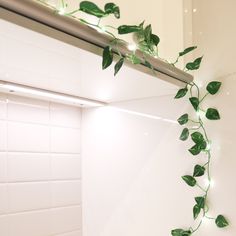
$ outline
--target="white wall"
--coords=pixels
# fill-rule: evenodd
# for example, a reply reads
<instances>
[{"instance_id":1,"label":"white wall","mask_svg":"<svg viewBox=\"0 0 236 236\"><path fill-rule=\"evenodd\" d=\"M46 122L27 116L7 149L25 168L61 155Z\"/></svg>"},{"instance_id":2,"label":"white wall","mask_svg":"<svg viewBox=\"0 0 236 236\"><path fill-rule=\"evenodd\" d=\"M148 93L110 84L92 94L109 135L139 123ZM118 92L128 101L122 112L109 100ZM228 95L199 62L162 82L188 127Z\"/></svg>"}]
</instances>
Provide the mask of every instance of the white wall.
<instances>
[{"instance_id":1,"label":"white wall","mask_svg":"<svg viewBox=\"0 0 236 236\"><path fill-rule=\"evenodd\" d=\"M236 95L236 69L235 65L236 57L236 50L235 45L236 39L235 16L236 2L233 0L222 1L206 0L193 0L193 6L196 10L193 15L194 43L200 48L196 51L197 55L204 55L204 57L201 68L195 76L198 81L204 84L211 80L219 80L223 82L221 93L213 99L208 99L206 105L216 106L221 113L221 120L216 123L209 123L208 128L212 138L214 146L212 173L215 184L215 187L211 190L210 197L211 206L213 215L220 213L224 214L230 222L229 228L225 230L219 230L211 224L205 227L199 234L199 236L207 235L222 236L234 236L236 233L236 206L235 202L236 196L236 186L234 182L236 175L236 161L234 149L235 143L235 137L236 129L234 124L235 120Z\"/></svg>"},{"instance_id":2,"label":"white wall","mask_svg":"<svg viewBox=\"0 0 236 236\"><path fill-rule=\"evenodd\" d=\"M81 236L81 185L80 130L81 112L79 108L72 107L51 103L0 94L0 235L5 236L44 236L55 235L60 236Z\"/></svg>"}]
</instances>

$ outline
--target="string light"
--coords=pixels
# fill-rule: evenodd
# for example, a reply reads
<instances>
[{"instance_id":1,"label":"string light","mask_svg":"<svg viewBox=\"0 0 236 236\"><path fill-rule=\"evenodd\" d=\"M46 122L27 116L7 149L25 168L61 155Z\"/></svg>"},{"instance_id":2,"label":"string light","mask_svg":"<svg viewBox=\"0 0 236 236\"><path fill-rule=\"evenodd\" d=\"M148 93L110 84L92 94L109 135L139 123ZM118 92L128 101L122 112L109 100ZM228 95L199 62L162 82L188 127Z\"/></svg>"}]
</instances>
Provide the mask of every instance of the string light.
<instances>
[{"instance_id":1,"label":"string light","mask_svg":"<svg viewBox=\"0 0 236 236\"><path fill-rule=\"evenodd\" d=\"M136 44L130 44L126 47L131 51L136 51L137 47Z\"/></svg>"},{"instance_id":2,"label":"string light","mask_svg":"<svg viewBox=\"0 0 236 236\"><path fill-rule=\"evenodd\" d=\"M59 15L64 15L65 13L65 8L63 7L61 7L58 12Z\"/></svg>"}]
</instances>

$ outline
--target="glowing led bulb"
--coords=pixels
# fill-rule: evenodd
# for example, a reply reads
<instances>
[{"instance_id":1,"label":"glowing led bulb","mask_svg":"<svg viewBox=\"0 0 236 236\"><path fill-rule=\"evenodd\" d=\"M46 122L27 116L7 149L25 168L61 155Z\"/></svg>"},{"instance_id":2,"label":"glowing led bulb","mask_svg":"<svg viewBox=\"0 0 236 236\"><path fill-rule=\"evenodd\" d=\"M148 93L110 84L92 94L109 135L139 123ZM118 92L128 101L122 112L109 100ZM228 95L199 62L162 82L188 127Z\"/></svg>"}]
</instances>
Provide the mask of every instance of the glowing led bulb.
<instances>
[{"instance_id":1,"label":"glowing led bulb","mask_svg":"<svg viewBox=\"0 0 236 236\"><path fill-rule=\"evenodd\" d=\"M214 182L211 178L210 182L209 179L205 179L204 181L207 188L210 184L211 189L213 186L214 188Z\"/></svg>"},{"instance_id":2,"label":"glowing led bulb","mask_svg":"<svg viewBox=\"0 0 236 236\"><path fill-rule=\"evenodd\" d=\"M130 44L126 47L131 51L135 51L137 48L138 47L134 44Z\"/></svg>"},{"instance_id":3,"label":"glowing led bulb","mask_svg":"<svg viewBox=\"0 0 236 236\"><path fill-rule=\"evenodd\" d=\"M208 142L207 145L206 149L208 152L211 148L211 142Z\"/></svg>"},{"instance_id":4,"label":"glowing led bulb","mask_svg":"<svg viewBox=\"0 0 236 236\"><path fill-rule=\"evenodd\" d=\"M58 14L63 15L65 14L65 8L63 7L61 7L58 12Z\"/></svg>"}]
</instances>

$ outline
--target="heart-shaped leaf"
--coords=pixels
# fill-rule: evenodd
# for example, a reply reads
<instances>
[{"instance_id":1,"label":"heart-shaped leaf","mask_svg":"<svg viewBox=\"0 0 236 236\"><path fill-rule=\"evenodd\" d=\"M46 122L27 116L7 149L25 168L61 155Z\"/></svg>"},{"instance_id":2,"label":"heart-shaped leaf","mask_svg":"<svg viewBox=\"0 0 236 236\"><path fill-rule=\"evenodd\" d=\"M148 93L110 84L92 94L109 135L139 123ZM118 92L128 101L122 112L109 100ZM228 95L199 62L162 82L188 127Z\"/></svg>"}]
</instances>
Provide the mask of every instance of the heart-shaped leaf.
<instances>
[{"instance_id":1,"label":"heart-shaped leaf","mask_svg":"<svg viewBox=\"0 0 236 236\"><path fill-rule=\"evenodd\" d=\"M193 208L193 216L195 220L198 216L201 210L201 207L200 209L199 205L196 204Z\"/></svg>"},{"instance_id":2,"label":"heart-shaped leaf","mask_svg":"<svg viewBox=\"0 0 236 236\"><path fill-rule=\"evenodd\" d=\"M191 235L191 231L189 230L177 229L175 229L171 231L171 235L174 236L190 236Z\"/></svg>"},{"instance_id":3,"label":"heart-shaped leaf","mask_svg":"<svg viewBox=\"0 0 236 236\"><path fill-rule=\"evenodd\" d=\"M213 95L217 93L218 92L220 88L222 83L217 81L213 81L209 83L208 84L206 88L209 93Z\"/></svg>"},{"instance_id":4,"label":"heart-shaped leaf","mask_svg":"<svg viewBox=\"0 0 236 236\"><path fill-rule=\"evenodd\" d=\"M118 73L122 66L124 62L124 58L123 57L121 58L120 59L115 65L115 70L114 75L116 75Z\"/></svg>"},{"instance_id":5,"label":"heart-shaped leaf","mask_svg":"<svg viewBox=\"0 0 236 236\"><path fill-rule=\"evenodd\" d=\"M189 100L192 105L197 112L199 104L199 99L196 97L192 97L190 98L189 99Z\"/></svg>"},{"instance_id":6,"label":"heart-shaped leaf","mask_svg":"<svg viewBox=\"0 0 236 236\"><path fill-rule=\"evenodd\" d=\"M228 222L223 215L218 215L215 221L216 225L220 228L223 228L228 226L230 224Z\"/></svg>"},{"instance_id":7,"label":"heart-shaped leaf","mask_svg":"<svg viewBox=\"0 0 236 236\"><path fill-rule=\"evenodd\" d=\"M121 34L125 34L137 32L141 30L141 27L136 25L122 25L118 27L118 33Z\"/></svg>"},{"instance_id":8,"label":"heart-shaped leaf","mask_svg":"<svg viewBox=\"0 0 236 236\"><path fill-rule=\"evenodd\" d=\"M195 132L191 134L191 137L194 143L198 144L203 142L204 140L204 136L199 132Z\"/></svg>"},{"instance_id":9,"label":"heart-shaped leaf","mask_svg":"<svg viewBox=\"0 0 236 236\"><path fill-rule=\"evenodd\" d=\"M195 178L189 175L184 175L186 176L182 176L182 178L188 185L192 187L196 185L197 182L196 182Z\"/></svg>"},{"instance_id":10,"label":"heart-shaped leaf","mask_svg":"<svg viewBox=\"0 0 236 236\"><path fill-rule=\"evenodd\" d=\"M220 115L217 109L212 108L208 108L206 113L206 117L210 120L219 120L220 119Z\"/></svg>"},{"instance_id":11,"label":"heart-shaped leaf","mask_svg":"<svg viewBox=\"0 0 236 236\"><path fill-rule=\"evenodd\" d=\"M199 177L204 175L205 173L205 167L204 166L196 165L195 164L193 176L195 177Z\"/></svg>"},{"instance_id":12,"label":"heart-shaped leaf","mask_svg":"<svg viewBox=\"0 0 236 236\"><path fill-rule=\"evenodd\" d=\"M105 47L103 51L103 55L102 68L105 69L111 65L113 61L113 53L111 51L109 46L108 46L106 47Z\"/></svg>"},{"instance_id":13,"label":"heart-shaped leaf","mask_svg":"<svg viewBox=\"0 0 236 236\"><path fill-rule=\"evenodd\" d=\"M156 46L160 43L160 39L157 35L153 34L151 34L151 42Z\"/></svg>"},{"instance_id":14,"label":"heart-shaped leaf","mask_svg":"<svg viewBox=\"0 0 236 236\"><path fill-rule=\"evenodd\" d=\"M175 99L178 99L183 97L187 94L188 90L186 86L185 88L179 89L175 97Z\"/></svg>"},{"instance_id":15,"label":"heart-shaped leaf","mask_svg":"<svg viewBox=\"0 0 236 236\"><path fill-rule=\"evenodd\" d=\"M179 124L182 125L187 123L188 121L188 114L183 114L185 115L180 116L177 121L178 121Z\"/></svg>"},{"instance_id":16,"label":"heart-shaped leaf","mask_svg":"<svg viewBox=\"0 0 236 236\"><path fill-rule=\"evenodd\" d=\"M183 56L188 53L196 49L198 47L196 46L191 46L193 47L189 47L187 48L183 51L179 53L179 57Z\"/></svg>"},{"instance_id":17,"label":"heart-shaped leaf","mask_svg":"<svg viewBox=\"0 0 236 236\"><path fill-rule=\"evenodd\" d=\"M87 1L82 1L80 4L80 10L88 14L93 15L99 18L101 18L107 15L106 14L103 10L102 10L95 4L93 2Z\"/></svg>"},{"instance_id":18,"label":"heart-shaped leaf","mask_svg":"<svg viewBox=\"0 0 236 236\"><path fill-rule=\"evenodd\" d=\"M201 57L197 58L194 62L187 63L186 68L189 70L196 70L200 68L201 62L203 57Z\"/></svg>"},{"instance_id":19,"label":"heart-shaped leaf","mask_svg":"<svg viewBox=\"0 0 236 236\"><path fill-rule=\"evenodd\" d=\"M120 17L120 10L118 6L116 4L112 3L107 3L105 6L105 10L106 14L114 14L114 15L118 20Z\"/></svg>"},{"instance_id":20,"label":"heart-shaped leaf","mask_svg":"<svg viewBox=\"0 0 236 236\"><path fill-rule=\"evenodd\" d=\"M205 206L205 197L199 196L201 197L195 197L195 200L198 206L203 209Z\"/></svg>"},{"instance_id":21,"label":"heart-shaped leaf","mask_svg":"<svg viewBox=\"0 0 236 236\"><path fill-rule=\"evenodd\" d=\"M198 155L201 151L201 147L200 149L199 145L195 144L197 145L195 145L188 150L192 155Z\"/></svg>"},{"instance_id":22,"label":"heart-shaped leaf","mask_svg":"<svg viewBox=\"0 0 236 236\"><path fill-rule=\"evenodd\" d=\"M180 140L184 141L188 139L189 135L189 129L188 128L184 128L179 138Z\"/></svg>"}]
</instances>

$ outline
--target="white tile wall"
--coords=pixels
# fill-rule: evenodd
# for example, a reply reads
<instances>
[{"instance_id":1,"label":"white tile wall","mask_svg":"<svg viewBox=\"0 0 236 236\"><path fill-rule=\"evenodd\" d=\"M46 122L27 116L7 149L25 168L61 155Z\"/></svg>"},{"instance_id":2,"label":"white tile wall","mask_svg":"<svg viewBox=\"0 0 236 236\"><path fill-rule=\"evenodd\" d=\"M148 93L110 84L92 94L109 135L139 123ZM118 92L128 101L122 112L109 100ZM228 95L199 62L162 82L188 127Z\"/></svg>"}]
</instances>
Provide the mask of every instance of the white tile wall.
<instances>
[{"instance_id":1,"label":"white tile wall","mask_svg":"<svg viewBox=\"0 0 236 236\"><path fill-rule=\"evenodd\" d=\"M0 236L81 236L81 171L80 148L80 130L81 112L79 108L20 97L0 94Z\"/></svg>"}]
</instances>

